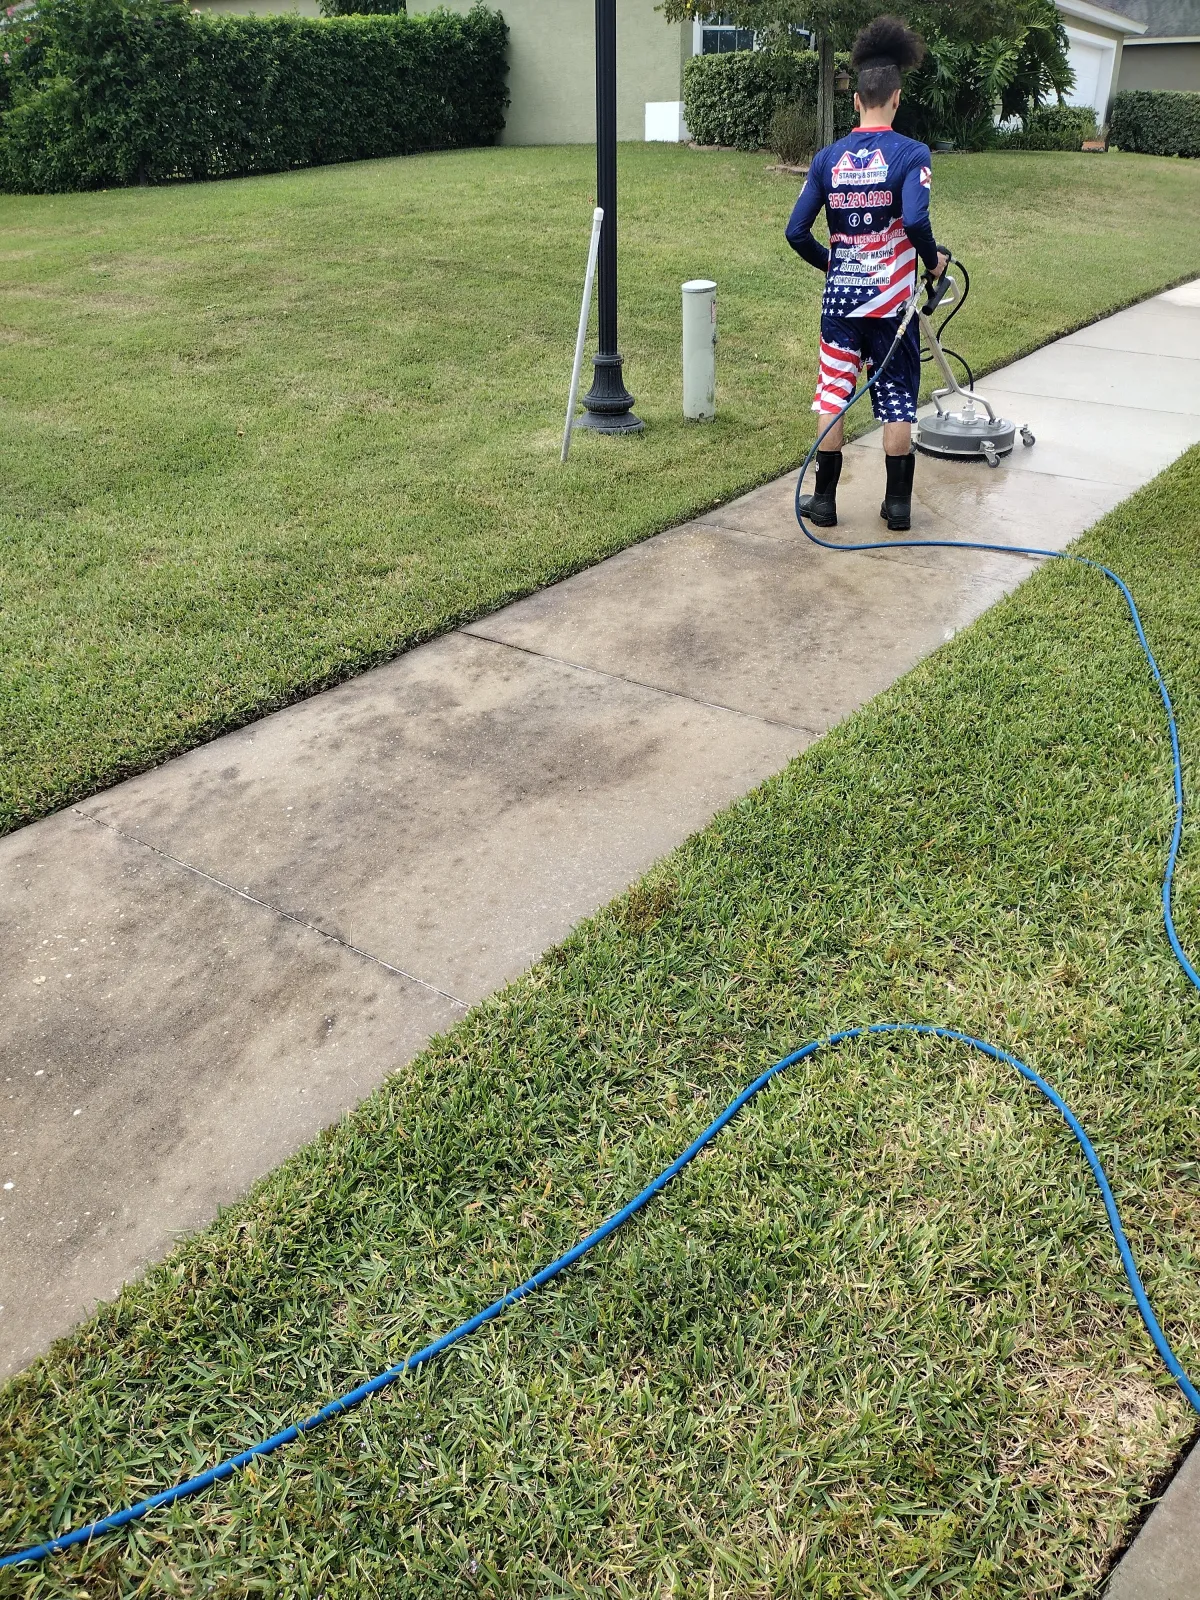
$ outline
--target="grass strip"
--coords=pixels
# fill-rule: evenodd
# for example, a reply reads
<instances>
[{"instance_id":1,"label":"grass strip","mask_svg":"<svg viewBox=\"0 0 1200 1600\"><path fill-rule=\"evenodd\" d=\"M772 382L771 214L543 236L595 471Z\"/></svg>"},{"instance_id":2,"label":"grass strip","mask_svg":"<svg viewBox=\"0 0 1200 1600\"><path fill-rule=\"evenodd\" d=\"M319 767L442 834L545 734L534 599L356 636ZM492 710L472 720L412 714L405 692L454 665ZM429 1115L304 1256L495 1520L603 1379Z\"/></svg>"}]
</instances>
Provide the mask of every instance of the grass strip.
<instances>
[{"instance_id":1,"label":"grass strip","mask_svg":"<svg viewBox=\"0 0 1200 1600\"><path fill-rule=\"evenodd\" d=\"M557 459L593 192L592 154L585 148L483 150L353 165L232 182L68 196L0 197L0 777L1 833L573 571L787 469L810 443L820 278L794 258L781 237L797 180L766 171L765 158L632 144L621 148L622 343L646 436L620 441L577 435L567 471ZM934 209L940 234L969 262L975 291L952 341L979 373L1193 272L1200 253L1200 170L1192 163L1140 156L1009 153L935 158ZM679 283L712 275L720 288L719 417L713 426L686 425L681 414Z\"/></svg>"},{"instance_id":2,"label":"grass strip","mask_svg":"<svg viewBox=\"0 0 1200 1600\"><path fill-rule=\"evenodd\" d=\"M1073 1105L1107 1167L1155 1307L1186 1368L1200 1368L1200 1003L1177 969L1162 932L1157 889L1171 820L1170 754L1157 697L1112 586L1077 566L1055 562L697 836L230 1209L0 1394L0 1539L11 1549L150 1493L292 1420L463 1319L578 1238L670 1160L746 1080L800 1041L880 1018L931 1021L987 1038L1029 1060ZM400 1386L230 1484L78 1553L0 1581L0 1593L45 1596L168 1594L771 1596L1082 1596L1090 1593L1195 1424L1137 1320L1083 1157L1042 1100L998 1064L942 1044L906 1039L821 1054L782 1076L650 1210L569 1276ZM1200 448L1115 510L1076 546L1127 577L1176 701L1190 791L1200 782ZM1185 842L1176 913L1185 945L1200 944L1200 878Z\"/></svg>"}]
</instances>

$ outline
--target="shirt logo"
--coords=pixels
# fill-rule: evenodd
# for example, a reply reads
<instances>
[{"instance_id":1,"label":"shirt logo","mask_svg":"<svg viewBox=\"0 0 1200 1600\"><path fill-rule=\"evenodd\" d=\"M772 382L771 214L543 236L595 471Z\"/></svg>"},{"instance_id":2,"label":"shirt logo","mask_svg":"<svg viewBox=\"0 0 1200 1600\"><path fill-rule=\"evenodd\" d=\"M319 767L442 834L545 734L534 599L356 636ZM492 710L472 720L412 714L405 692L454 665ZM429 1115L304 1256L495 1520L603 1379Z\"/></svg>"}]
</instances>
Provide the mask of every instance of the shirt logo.
<instances>
[{"instance_id":1,"label":"shirt logo","mask_svg":"<svg viewBox=\"0 0 1200 1600\"><path fill-rule=\"evenodd\" d=\"M921 185L928 189L931 187L931 168L927 165L921 167L919 176Z\"/></svg>"},{"instance_id":2,"label":"shirt logo","mask_svg":"<svg viewBox=\"0 0 1200 1600\"><path fill-rule=\"evenodd\" d=\"M834 187L850 184L860 187L886 182L888 174L888 164L880 148L868 149L864 148L854 152L845 151L832 169L831 182Z\"/></svg>"}]
</instances>

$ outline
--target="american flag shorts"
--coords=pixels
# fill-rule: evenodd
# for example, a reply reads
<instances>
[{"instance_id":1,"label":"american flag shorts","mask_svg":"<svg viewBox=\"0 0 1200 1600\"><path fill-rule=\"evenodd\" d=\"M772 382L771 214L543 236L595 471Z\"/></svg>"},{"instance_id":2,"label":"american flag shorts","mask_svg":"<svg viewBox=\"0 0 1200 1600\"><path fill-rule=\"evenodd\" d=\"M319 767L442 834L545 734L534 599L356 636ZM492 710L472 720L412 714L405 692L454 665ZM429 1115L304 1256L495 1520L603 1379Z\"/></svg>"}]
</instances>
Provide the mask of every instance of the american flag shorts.
<instances>
[{"instance_id":1,"label":"american flag shorts","mask_svg":"<svg viewBox=\"0 0 1200 1600\"><path fill-rule=\"evenodd\" d=\"M829 414L841 410L849 400L865 362L869 379L888 354L900 323L900 317L845 317L823 312L821 322L820 357L818 381L812 410ZM881 422L915 422L920 384L920 350L918 325L914 317L882 377L870 391L875 418Z\"/></svg>"}]
</instances>

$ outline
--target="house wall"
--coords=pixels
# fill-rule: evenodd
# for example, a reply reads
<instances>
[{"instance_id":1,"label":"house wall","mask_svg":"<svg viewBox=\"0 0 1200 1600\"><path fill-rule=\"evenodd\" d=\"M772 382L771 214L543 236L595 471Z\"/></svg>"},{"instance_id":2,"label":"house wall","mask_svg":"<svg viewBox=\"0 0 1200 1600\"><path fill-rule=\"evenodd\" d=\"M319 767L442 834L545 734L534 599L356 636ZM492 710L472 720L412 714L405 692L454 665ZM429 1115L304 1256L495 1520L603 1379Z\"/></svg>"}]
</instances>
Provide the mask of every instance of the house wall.
<instances>
[{"instance_id":1,"label":"house wall","mask_svg":"<svg viewBox=\"0 0 1200 1600\"><path fill-rule=\"evenodd\" d=\"M509 90L511 102L501 143L519 145L591 143L595 135L594 0L496 0L509 26ZM680 102L682 65L691 51L692 25L667 24L655 8L656 0L617 0L618 139L642 141L646 136L646 103ZM442 0L452 11L469 11L471 0ZM409 12L434 8L422 0L409 0Z\"/></svg>"},{"instance_id":2,"label":"house wall","mask_svg":"<svg viewBox=\"0 0 1200 1600\"><path fill-rule=\"evenodd\" d=\"M1166 90L1200 92L1200 42L1176 43L1168 41L1161 44L1129 44L1122 57L1119 80L1119 90Z\"/></svg>"}]
</instances>

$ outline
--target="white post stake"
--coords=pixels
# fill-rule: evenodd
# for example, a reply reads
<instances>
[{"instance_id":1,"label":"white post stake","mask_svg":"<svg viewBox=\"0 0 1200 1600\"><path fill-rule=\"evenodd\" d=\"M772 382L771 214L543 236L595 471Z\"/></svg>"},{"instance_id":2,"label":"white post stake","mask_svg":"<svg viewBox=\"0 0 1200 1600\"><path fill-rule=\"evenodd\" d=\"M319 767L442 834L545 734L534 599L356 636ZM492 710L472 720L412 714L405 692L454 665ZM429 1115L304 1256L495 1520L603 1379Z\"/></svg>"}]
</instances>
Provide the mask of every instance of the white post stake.
<instances>
[{"instance_id":1,"label":"white post stake","mask_svg":"<svg viewBox=\"0 0 1200 1600\"><path fill-rule=\"evenodd\" d=\"M716 283L707 278L687 281L682 286L682 313L683 409L685 418L706 421L715 420L715 349L717 334Z\"/></svg>"},{"instance_id":2,"label":"white post stake","mask_svg":"<svg viewBox=\"0 0 1200 1600\"><path fill-rule=\"evenodd\" d=\"M596 268L601 229L604 213L602 207L595 207L591 238L585 276L585 280L561 454L561 463L566 463L570 446L589 319L593 284Z\"/></svg>"}]
</instances>

